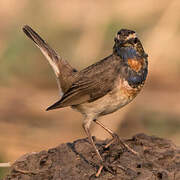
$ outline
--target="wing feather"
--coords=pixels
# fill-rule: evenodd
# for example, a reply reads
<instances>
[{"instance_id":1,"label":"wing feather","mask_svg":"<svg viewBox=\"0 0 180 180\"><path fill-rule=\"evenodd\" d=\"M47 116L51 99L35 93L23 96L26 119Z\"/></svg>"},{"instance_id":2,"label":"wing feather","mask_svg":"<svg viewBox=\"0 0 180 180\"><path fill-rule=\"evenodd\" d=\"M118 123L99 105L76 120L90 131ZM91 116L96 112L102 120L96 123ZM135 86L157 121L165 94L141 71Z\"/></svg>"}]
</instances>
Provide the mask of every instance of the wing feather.
<instances>
[{"instance_id":1,"label":"wing feather","mask_svg":"<svg viewBox=\"0 0 180 180\"><path fill-rule=\"evenodd\" d=\"M81 71L80 71L79 75L76 80L72 85L70 89L66 92L60 100L51 106L46 109L50 110L63 107L81 104L87 102L91 102L105 95L114 88L113 87L115 81L117 77L117 72L115 67L116 67L119 62L117 61L113 61L113 56L111 55L97 63L92 65Z\"/></svg>"}]
</instances>

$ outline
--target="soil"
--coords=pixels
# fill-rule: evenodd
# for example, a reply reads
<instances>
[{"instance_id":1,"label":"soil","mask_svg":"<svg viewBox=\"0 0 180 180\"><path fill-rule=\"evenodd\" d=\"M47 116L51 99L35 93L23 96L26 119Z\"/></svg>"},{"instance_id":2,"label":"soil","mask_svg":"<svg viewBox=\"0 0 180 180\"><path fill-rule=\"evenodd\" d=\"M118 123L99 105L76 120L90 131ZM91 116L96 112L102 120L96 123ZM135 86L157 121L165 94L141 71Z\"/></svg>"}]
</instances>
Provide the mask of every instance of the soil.
<instances>
[{"instance_id":1,"label":"soil","mask_svg":"<svg viewBox=\"0 0 180 180\"><path fill-rule=\"evenodd\" d=\"M180 180L180 148L176 147L171 141L153 136L148 136L144 134L137 134L130 139L122 140L126 143L140 155L137 156L123 148L121 144L116 142L106 149L104 147L108 140L103 141L95 140L97 146L108 167L103 169L99 177L94 177L98 169L98 159L92 147L89 143L87 139L80 139L70 143L62 144L54 148L36 153L30 153L22 156L14 162L8 175L2 180L96 180L94 179L103 180L173 180Z\"/></svg>"}]
</instances>

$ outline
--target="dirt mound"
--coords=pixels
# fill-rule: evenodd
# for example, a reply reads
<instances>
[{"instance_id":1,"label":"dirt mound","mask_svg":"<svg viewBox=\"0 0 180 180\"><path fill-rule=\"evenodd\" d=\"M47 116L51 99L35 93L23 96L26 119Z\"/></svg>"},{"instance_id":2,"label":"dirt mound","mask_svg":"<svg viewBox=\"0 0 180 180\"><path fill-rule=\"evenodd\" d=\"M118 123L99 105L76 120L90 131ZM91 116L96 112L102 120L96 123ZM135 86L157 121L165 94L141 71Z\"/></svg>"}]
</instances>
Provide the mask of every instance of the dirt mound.
<instances>
[{"instance_id":1,"label":"dirt mound","mask_svg":"<svg viewBox=\"0 0 180 180\"><path fill-rule=\"evenodd\" d=\"M89 143L87 139L81 139L71 143L62 144L55 148L50 149L47 151L42 151L38 153L33 153L27 154L19 158L12 166L9 174L3 180L76 180L87 180L91 179L108 180L158 180L180 180L180 149L175 146L171 141L153 136L148 136L144 134L139 134L130 139L124 140L127 144L139 153L139 157L124 149L118 143L114 144L107 149L103 149L103 145L105 145L108 141L96 141L96 144L103 157L109 165L109 167L112 171L111 173L104 168L102 172L98 178L95 177L98 167L97 165L98 161L97 157L92 147Z\"/></svg>"}]
</instances>

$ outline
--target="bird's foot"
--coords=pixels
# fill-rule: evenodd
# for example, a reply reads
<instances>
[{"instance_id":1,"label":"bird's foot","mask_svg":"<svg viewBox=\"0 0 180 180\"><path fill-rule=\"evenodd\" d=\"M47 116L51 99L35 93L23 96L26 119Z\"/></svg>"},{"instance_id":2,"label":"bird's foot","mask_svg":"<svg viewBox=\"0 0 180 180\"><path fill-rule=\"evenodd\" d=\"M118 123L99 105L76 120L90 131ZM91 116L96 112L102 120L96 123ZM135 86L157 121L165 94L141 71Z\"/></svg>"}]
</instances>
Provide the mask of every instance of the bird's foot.
<instances>
[{"instance_id":1,"label":"bird's foot","mask_svg":"<svg viewBox=\"0 0 180 180\"><path fill-rule=\"evenodd\" d=\"M115 133L113 133L112 136L112 138L108 144L104 146L105 149L109 147L110 145L114 143L118 143L120 139L119 140L119 136Z\"/></svg>"},{"instance_id":2,"label":"bird's foot","mask_svg":"<svg viewBox=\"0 0 180 180\"><path fill-rule=\"evenodd\" d=\"M135 151L125 143L124 143L122 139L120 138L119 137L116 133L113 133L112 137L113 135L113 137L111 141L106 145L104 147L105 149L108 148L111 144L116 143L121 143L123 147L129 151L133 154L137 156L139 156L139 153Z\"/></svg>"},{"instance_id":3,"label":"bird's foot","mask_svg":"<svg viewBox=\"0 0 180 180\"><path fill-rule=\"evenodd\" d=\"M114 175L115 175L115 169L114 171L110 164L106 163L107 162L102 162L100 165L98 170L95 176L98 177L99 177L99 176L101 173L103 169L103 168L110 173Z\"/></svg>"},{"instance_id":4,"label":"bird's foot","mask_svg":"<svg viewBox=\"0 0 180 180\"><path fill-rule=\"evenodd\" d=\"M100 177L98 176L100 175L103 168L103 165L100 165L98 170L96 174L95 175L96 177Z\"/></svg>"},{"instance_id":5,"label":"bird's foot","mask_svg":"<svg viewBox=\"0 0 180 180\"><path fill-rule=\"evenodd\" d=\"M137 156L140 156L139 153L134 150L121 140L121 143L128 151Z\"/></svg>"}]
</instances>

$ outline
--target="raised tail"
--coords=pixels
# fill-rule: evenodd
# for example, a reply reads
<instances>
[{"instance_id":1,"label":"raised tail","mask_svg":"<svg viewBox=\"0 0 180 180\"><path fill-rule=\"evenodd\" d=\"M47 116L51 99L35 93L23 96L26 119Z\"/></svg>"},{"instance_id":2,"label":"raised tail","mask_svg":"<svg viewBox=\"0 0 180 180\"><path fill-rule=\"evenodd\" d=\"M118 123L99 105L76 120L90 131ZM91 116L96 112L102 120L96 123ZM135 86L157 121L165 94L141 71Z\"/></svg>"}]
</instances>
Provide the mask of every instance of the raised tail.
<instances>
[{"instance_id":1,"label":"raised tail","mask_svg":"<svg viewBox=\"0 0 180 180\"><path fill-rule=\"evenodd\" d=\"M77 72L77 70L72 67L67 61L63 59L41 38L30 26L26 25L23 28L23 32L32 40L41 51L48 61L52 68L56 76L60 92L61 97L69 88L74 80L74 76Z\"/></svg>"}]
</instances>

